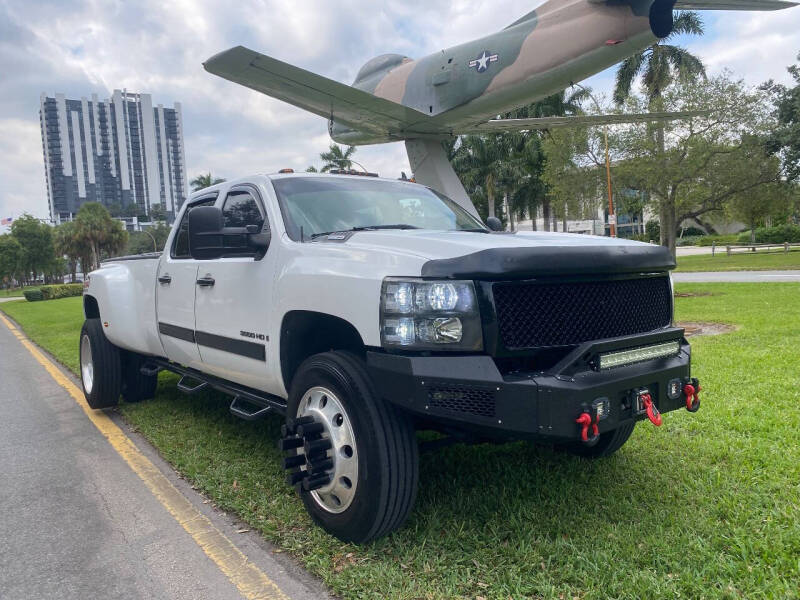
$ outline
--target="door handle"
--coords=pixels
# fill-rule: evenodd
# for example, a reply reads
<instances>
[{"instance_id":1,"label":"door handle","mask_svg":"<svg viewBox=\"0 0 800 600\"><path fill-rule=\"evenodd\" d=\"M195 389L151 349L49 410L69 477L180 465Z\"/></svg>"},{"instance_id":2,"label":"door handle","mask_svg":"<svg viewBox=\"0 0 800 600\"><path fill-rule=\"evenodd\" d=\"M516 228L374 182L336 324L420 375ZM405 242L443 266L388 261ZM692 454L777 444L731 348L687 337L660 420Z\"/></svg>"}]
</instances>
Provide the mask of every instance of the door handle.
<instances>
[{"instance_id":1,"label":"door handle","mask_svg":"<svg viewBox=\"0 0 800 600\"><path fill-rule=\"evenodd\" d=\"M169 274L165 274L159 277L158 278L158 282L162 284L170 284L171 282L171 277Z\"/></svg>"},{"instance_id":2,"label":"door handle","mask_svg":"<svg viewBox=\"0 0 800 600\"><path fill-rule=\"evenodd\" d=\"M196 284L202 287L213 287L215 283L214 278L209 275L203 277L196 280Z\"/></svg>"}]
</instances>

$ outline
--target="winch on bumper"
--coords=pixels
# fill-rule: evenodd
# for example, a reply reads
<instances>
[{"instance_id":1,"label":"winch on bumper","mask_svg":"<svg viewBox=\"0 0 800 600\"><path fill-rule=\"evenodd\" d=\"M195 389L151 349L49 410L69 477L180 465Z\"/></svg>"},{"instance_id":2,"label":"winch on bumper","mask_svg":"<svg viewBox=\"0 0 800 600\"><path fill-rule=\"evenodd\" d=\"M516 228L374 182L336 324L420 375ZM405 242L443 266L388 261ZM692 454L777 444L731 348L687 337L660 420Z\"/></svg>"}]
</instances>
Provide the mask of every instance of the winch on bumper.
<instances>
[{"instance_id":1,"label":"winch on bumper","mask_svg":"<svg viewBox=\"0 0 800 600\"><path fill-rule=\"evenodd\" d=\"M594 434L613 430L627 422L650 418L655 424L655 415L683 408L694 412L700 406L696 396L699 386L690 376L690 348L680 328L667 328L654 333L582 343L552 367L542 372L514 372L502 374L493 358L487 355L421 356L368 352L367 361L372 379L380 394L392 403L426 419L449 427L488 437L548 438L554 441L579 439L588 432L589 444ZM583 424L583 413L589 414L588 425ZM652 407L648 412L647 398L651 399Z\"/></svg>"}]
</instances>

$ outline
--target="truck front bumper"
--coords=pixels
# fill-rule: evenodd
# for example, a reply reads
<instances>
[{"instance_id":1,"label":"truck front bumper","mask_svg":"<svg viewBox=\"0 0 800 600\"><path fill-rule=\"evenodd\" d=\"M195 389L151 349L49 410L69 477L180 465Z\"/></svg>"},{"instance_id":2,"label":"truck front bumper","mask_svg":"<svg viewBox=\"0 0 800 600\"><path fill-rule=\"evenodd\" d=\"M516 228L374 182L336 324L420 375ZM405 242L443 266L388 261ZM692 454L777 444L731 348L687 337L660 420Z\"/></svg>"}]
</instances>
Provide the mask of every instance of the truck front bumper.
<instances>
[{"instance_id":1,"label":"truck front bumper","mask_svg":"<svg viewBox=\"0 0 800 600\"><path fill-rule=\"evenodd\" d=\"M577 440L581 434L581 426L575 422L584 411L591 413L600 433L613 430L626 423L647 418L639 400L647 392L658 410L663 413L687 407L684 384L690 383L690 347L683 336L683 329L669 328L655 333L585 343L576 348L546 372L518 372L502 375L492 357L483 355L439 356L412 356L374 352L367 352L367 364L378 393L392 403L428 422L490 438L539 438L560 441ZM670 343L677 346L677 352L671 355L605 369L600 369L600 356L632 349L645 349ZM597 405L603 406L602 415L597 416Z\"/></svg>"}]
</instances>

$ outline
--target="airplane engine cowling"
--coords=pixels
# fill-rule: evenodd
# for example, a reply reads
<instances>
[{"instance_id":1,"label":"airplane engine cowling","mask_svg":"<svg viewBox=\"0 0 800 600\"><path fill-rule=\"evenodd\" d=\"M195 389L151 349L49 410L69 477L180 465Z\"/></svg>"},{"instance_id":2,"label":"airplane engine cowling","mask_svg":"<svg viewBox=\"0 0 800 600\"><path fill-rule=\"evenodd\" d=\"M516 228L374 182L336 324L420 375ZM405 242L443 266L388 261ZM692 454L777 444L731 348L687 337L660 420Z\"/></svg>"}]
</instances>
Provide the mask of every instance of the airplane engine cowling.
<instances>
[{"instance_id":1,"label":"airplane engine cowling","mask_svg":"<svg viewBox=\"0 0 800 600\"><path fill-rule=\"evenodd\" d=\"M649 16L649 21L651 30L654 35L659 38L665 38L672 32L673 26L673 9L675 4L675 0L656 0L650 5Z\"/></svg>"}]
</instances>

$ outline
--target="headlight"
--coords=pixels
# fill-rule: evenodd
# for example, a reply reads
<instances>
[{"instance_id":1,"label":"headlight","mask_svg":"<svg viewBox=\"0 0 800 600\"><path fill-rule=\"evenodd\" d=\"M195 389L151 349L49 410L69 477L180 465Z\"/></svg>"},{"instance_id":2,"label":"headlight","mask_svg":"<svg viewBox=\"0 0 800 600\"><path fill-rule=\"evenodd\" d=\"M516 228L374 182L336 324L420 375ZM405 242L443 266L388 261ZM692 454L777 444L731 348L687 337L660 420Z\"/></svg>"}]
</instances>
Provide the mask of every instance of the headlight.
<instances>
[{"instance_id":1,"label":"headlight","mask_svg":"<svg viewBox=\"0 0 800 600\"><path fill-rule=\"evenodd\" d=\"M482 350L482 333L474 286L471 281L427 281L416 279L386 278L383 283L381 298L381 338L384 346L396 346L411 349Z\"/></svg>"}]
</instances>

